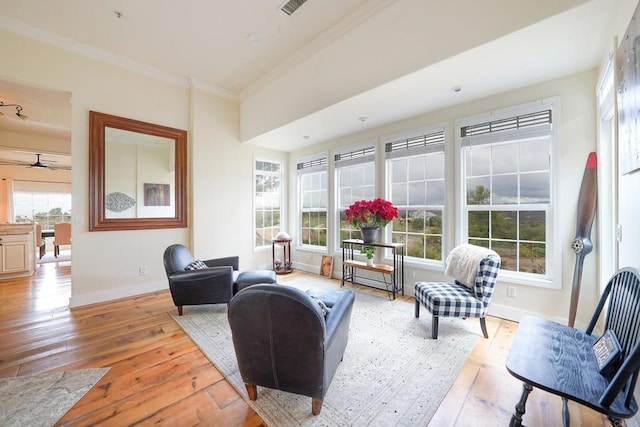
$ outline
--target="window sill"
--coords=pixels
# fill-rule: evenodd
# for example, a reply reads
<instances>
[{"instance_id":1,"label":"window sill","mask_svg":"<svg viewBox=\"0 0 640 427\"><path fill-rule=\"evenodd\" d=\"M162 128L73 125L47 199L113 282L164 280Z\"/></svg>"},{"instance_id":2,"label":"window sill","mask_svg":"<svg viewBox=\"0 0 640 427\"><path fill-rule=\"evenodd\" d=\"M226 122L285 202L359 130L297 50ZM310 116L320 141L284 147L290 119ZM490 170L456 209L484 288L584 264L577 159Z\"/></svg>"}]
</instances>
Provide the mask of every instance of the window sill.
<instances>
[{"instance_id":1,"label":"window sill","mask_svg":"<svg viewBox=\"0 0 640 427\"><path fill-rule=\"evenodd\" d=\"M515 272L508 272L504 270L500 270L498 274L498 281L503 283L529 286L542 288L553 289L560 289L563 287L552 280L553 279L547 278L537 277L514 273Z\"/></svg>"}]
</instances>

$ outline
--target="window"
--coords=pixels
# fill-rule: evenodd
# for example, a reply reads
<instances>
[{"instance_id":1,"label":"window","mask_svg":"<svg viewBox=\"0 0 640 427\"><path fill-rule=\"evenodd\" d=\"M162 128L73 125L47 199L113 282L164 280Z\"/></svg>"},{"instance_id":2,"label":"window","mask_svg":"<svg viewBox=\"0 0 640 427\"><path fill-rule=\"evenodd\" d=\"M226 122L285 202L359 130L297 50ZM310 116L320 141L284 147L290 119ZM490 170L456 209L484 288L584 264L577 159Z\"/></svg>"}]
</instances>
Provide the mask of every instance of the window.
<instances>
[{"instance_id":1,"label":"window","mask_svg":"<svg viewBox=\"0 0 640 427\"><path fill-rule=\"evenodd\" d=\"M616 239L617 203L618 184L617 180L618 172L616 154L616 144L615 85L613 71L613 60L610 59L601 77L597 92L599 127L599 135L597 144L598 166L597 222L598 232L597 236L599 251L598 283L600 284L599 292L602 293L610 277L615 273L618 263L618 244Z\"/></svg>"},{"instance_id":2,"label":"window","mask_svg":"<svg viewBox=\"0 0 640 427\"><path fill-rule=\"evenodd\" d=\"M255 230L255 238L254 243L256 248L268 246L271 247L271 241L280 230L281 218L281 196L282 168L280 163L269 161L255 160L254 181L255 185L254 194Z\"/></svg>"},{"instance_id":3,"label":"window","mask_svg":"<svg viewBox=\"0 0 640 427\"><path fill-rule=\"evenodd\" d=\"M442 261L443 243L443 222L445 198L445 180L444 129L433 130L403 139L395 139L385 144L386 159L387 163L389 198L399 211L399 218L393 221L392 230L392 242L397 243L404 243L406 256L420 260Z\"/></svg>"},{"instance_id":4,"label":"window","mask_svg":"<svg viewBox=\"0 0 640 427\"><path fill-rule=\"evenodd\" d=\"M299 197L299 208L300 244L304 246L320 248L327 248L327 208L328 194L327 171L327 155L310 160L297 162L297 166Z\"/></svg>"},{"instance_id":5,"label":"window","mask_svg":"<svg viewBox=\"0 0 640 427\"><path fill-rule=\"evenodd\" d=\"M535 111L520 111L516 114L490 121L476 121L460 127L462 185L463 241L494 249L502 258L501 270L544 279L550 279L553 254L552 236L553 224L551 168L553 147L552 134L553 103L538 103Z\"/></svg>"},{"instance_id":6,"label":"window","mask_svg":"<svg viewBox=\"0 0 640 427\"><path fill-rule=\"evenodd\" d=\"M14 180L13 183L13 205L14 221L18 223L23 222L37 222L42 224L44 230L53 230L53 225L58 222L71 222L71 187L69 183L56 183L25 181Z\"/></svg>"},{"instance_id":7,"label":"window","mask_svg":"<svg viewBox=\"0 0 640 427\"><path fill-rule=\"evenodd\" d=\"M340 242L345 239L360 238L360 232L352 227L346 218L345 211L354 202L360 200L369 200L375 198L375 142L370 142L362 148L352 149L334 155L336 176L336 202L337 218L341 218L338 224L338 233L339 239L336 243L336 250L340 249Z\"/></svg>"}]
</instances>

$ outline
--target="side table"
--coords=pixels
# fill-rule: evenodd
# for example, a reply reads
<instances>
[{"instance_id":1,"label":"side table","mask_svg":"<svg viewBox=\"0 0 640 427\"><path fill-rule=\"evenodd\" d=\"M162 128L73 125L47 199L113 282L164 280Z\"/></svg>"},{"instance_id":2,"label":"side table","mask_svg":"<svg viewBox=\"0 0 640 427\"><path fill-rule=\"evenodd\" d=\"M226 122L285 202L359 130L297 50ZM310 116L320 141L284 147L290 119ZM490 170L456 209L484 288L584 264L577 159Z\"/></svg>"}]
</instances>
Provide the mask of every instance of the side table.
<instances>
[{"instance_id":1,"label":"side table","mask_svg":"<svg viewBox=\"0 0 640 427\"><path fill-rule=\"evenodd\" d=\"M291 238L287 239L272 239L272 264L273 270L277 274L287 274L293 272L291 257L291 243L292 239ZM283 254L282 258L276 258L276 245L283 247Z\"/></svg>"},{"instance_id":2,"label":"side table","mask_svg":"<svg viewBox=\"0 0 640 427\"><path fill-rule=\"evenodd\" d=\"M357 277L356 273L358 269L372 271L382 274L382 280L375 279L367 277L366 279L376 282L383 283L391 299L395 299L397 294L401 292L404 296L404 245L401 243L385 243L381 242L369 243L365 243L361 240L355 239L342 240L342 250L343 254L342 261L342 276L341 287L347 282L375 288L383 289L379 287L357 282ZM366 246L377 247L390 250L392 265L382 264L377 264L369 265L365 262L354 260L354 248L360 248L361 249ZM385 275L390 276L388 281Z\"/></svg>"}]
</instances>

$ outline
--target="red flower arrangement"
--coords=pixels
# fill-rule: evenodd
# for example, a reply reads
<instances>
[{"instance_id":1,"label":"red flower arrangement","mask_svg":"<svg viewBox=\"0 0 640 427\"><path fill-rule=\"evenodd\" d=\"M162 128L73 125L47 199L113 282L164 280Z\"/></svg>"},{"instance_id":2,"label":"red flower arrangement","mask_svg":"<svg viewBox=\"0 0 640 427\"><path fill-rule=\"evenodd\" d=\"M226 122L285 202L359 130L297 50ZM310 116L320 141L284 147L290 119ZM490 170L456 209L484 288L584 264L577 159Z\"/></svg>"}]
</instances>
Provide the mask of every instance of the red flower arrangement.
<instances>
[{"instance_id":1,"label":"red flower arrangement","mask_svg":"<svg viewBox=\"0 0 640 427\"><path fill-rule=\"evenodd\" d=\"M382 227L386 226L389 222L398 217L398 210L392 203L380 198L369 201L361 200L356 202L349 207L345 212L347 220L350 221L354 228L361 228Z\"/></svg>"}]
</instances>

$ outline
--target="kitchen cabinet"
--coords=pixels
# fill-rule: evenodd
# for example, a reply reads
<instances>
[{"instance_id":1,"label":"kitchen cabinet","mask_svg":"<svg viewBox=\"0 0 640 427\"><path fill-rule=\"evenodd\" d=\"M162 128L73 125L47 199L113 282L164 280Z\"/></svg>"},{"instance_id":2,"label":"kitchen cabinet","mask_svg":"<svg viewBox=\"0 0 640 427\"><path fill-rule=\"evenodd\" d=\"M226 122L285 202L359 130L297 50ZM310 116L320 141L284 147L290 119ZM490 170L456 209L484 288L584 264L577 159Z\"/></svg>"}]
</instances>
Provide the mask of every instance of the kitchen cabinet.
<instances>
[{"instance_id":1,"label":"kitchen cabinet","mask_svg":"<svg viewBox=\"0 0 640 427\"><path fill-rule=\"evenodd\" d=\"M24 276L30 276L35 270L35 247L33 226L28 226L24 225L20 227L18 225L13 229L6 230L7 226L3 226L0 230L0 279Z\"/></svg>"}]
</instances>

